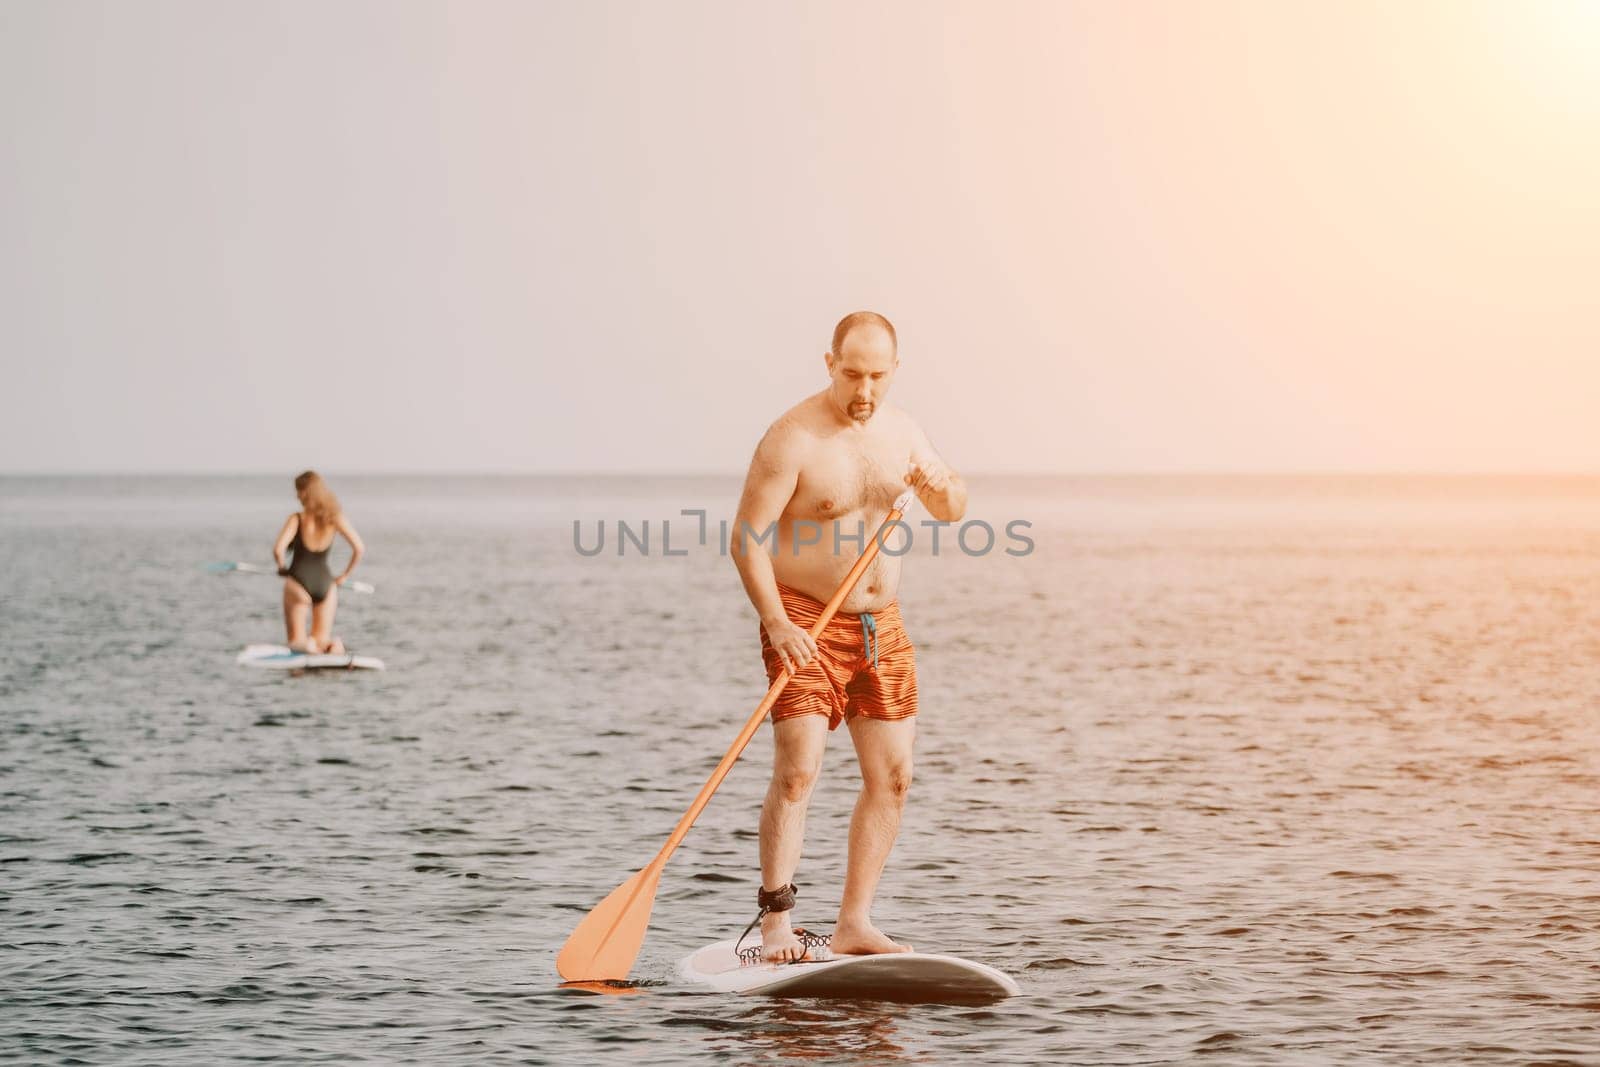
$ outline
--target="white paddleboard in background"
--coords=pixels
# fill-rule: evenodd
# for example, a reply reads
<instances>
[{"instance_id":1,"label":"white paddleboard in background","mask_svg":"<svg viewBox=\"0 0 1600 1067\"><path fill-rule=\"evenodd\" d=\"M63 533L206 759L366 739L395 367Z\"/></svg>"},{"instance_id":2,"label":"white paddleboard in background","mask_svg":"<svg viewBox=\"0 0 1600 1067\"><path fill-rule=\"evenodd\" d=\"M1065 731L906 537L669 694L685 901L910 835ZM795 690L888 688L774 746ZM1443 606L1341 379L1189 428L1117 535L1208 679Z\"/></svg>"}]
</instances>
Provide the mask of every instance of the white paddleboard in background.
<instances>
[{"instance_id":1,"label":"white paddleboard in background","mask_svg":"<svg viewBox=\"0 0 1600 1067\"><path fill-rule=\"evenodd\" d=\"M385 666L382 660L375 657L354 655L349 653L333 654L311 654L293 651L286 646L257 644L248 646L237 657L236 662L242 665L261 668L284 670L351 670L360 669L383 670Z\"/></svg>"},{"instance_id":2,"label":"white paddleboard in background","mask_svg":"<svg viewBox=\"0 0 1600 1067\"><path fill-rule=\"evenodd\" d=\"M991 967L956 957L917 952L874 955L836 955L819 960L796 963L741 963L734 950L736 941L726 940L699 949L684 960L681 970L684 977L717 992L796 997L840 997L926 1003L961 1003L1002 999L1020 993L1017 983L1007 975ZM746 938L745 949L759 944L759 938Z\"/></svg>"}]
</instances>

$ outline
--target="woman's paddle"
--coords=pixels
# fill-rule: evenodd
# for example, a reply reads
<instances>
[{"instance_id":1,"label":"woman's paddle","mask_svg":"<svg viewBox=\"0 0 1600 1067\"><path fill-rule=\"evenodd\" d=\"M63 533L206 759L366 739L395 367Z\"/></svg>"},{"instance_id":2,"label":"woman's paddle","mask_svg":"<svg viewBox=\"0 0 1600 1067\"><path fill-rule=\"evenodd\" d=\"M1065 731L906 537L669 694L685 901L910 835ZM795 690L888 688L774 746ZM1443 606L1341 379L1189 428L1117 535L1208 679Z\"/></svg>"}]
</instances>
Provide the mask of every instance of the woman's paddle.
<instances>
[{"instance_id":1,"label":"woman's paddle","mask_svg":"<svg viewBox=\"0 0 1600 1067\"><path fill-rule=\"evenodd\" d=\"M568 981L620 981L626 977L642 945L661 874L666 863L758 729L792 675L787 670L778 676L654 859L605 898L581 921L558 954L556 964L559 975ZM893 507L808 632L816 640L880 550L883 539L913 501L915 491L908 489L895 500Z\"/></svg>"}]
</instances>

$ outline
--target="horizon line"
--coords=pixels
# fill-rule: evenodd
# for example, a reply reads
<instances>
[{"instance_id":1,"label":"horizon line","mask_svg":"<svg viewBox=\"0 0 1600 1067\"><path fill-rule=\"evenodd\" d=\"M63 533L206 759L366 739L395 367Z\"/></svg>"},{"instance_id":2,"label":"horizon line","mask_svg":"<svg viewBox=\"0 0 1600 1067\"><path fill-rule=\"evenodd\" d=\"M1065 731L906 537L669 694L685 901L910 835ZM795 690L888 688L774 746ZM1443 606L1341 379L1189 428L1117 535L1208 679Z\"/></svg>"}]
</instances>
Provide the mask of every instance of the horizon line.
<instances>
[{"instance_id":1,"label":"horizon line","mask_svg":"<svg viewBox=\"0 0 1600 1067\"><path fill-rule=\"evenodd\" d=\"M1532 469L1466 469L1438 470L1394 468L1288 469L1168 469L1087 470L1079 469L985 470L961 472L964 479L1043 477L1064 478L1151 478L1174 477L1301 478L1347 478L1370 477L1393 478L1600 478L1600 469L1556 468ZM406 477L558 478L563 479L604 478L744 478L745 470L569 470L441 468L437 469L366 469L344 470L318 468L331 478ZM227 470L177 469L128 470L102 469L61 470L0 470L0 478L291 477L286 468Z\"/></svg>"}]
</instances>

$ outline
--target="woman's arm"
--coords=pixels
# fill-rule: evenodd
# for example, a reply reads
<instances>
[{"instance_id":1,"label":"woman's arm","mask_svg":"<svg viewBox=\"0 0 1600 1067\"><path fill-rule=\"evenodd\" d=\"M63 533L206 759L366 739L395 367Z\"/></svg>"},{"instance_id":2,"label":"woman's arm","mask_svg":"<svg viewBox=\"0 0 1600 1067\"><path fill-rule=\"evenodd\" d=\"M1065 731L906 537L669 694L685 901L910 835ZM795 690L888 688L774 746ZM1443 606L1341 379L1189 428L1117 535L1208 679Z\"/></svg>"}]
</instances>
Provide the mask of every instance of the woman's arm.
<instances>
[{"instance_id":1,"label":"woman's arm","mask_svg":"<svg viewBox=\"0 0 1600 1067\"><path fill-rule=\"evenodd\" d=\"M298 529L299 521L299 513L293 513L288 518L280 531L273 548L273 555L278 569L281 573L286 567L285 554Z\"/></svg>"},{"instance_id":2,"label":"woman's arm","mask_svg":"<svg viewBox=\"0 0 1600 1067\"><path fill-rule=\"evenodd\" d=\"M336 583L342 585L356 567L364 554L364 544L354 527L341 512L336 524L336 528L346 539L352 547L352 556L344 571L335 579Z\"/></svg>"}]
</instances>

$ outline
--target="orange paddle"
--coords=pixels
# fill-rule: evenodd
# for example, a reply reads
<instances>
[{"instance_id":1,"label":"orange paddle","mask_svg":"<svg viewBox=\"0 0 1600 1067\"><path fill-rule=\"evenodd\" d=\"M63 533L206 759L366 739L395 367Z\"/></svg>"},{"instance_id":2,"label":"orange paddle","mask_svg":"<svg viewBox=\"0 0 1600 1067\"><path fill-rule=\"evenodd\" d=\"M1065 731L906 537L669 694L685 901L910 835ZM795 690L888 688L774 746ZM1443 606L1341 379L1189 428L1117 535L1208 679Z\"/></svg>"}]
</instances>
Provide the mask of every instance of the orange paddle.
<instances>
[{"instance_id":1,"label":"orange paddle","mask_svg":"<svg viewBox=\"0 0 1600 1067\"><path fill-rule=\"evenodd\" d=\"M581 921L558 954L556 965L560 976L568 981L619 981L626 977L642 945L661 874L666 863L758 729L791 677L787 670L778 676L654 859L607 896ZM909 488L897 498L886 518L809 630L812 639L818 637L879 551L889 528L899 520L915 495Z\"/></svg>"}]
</instances>

